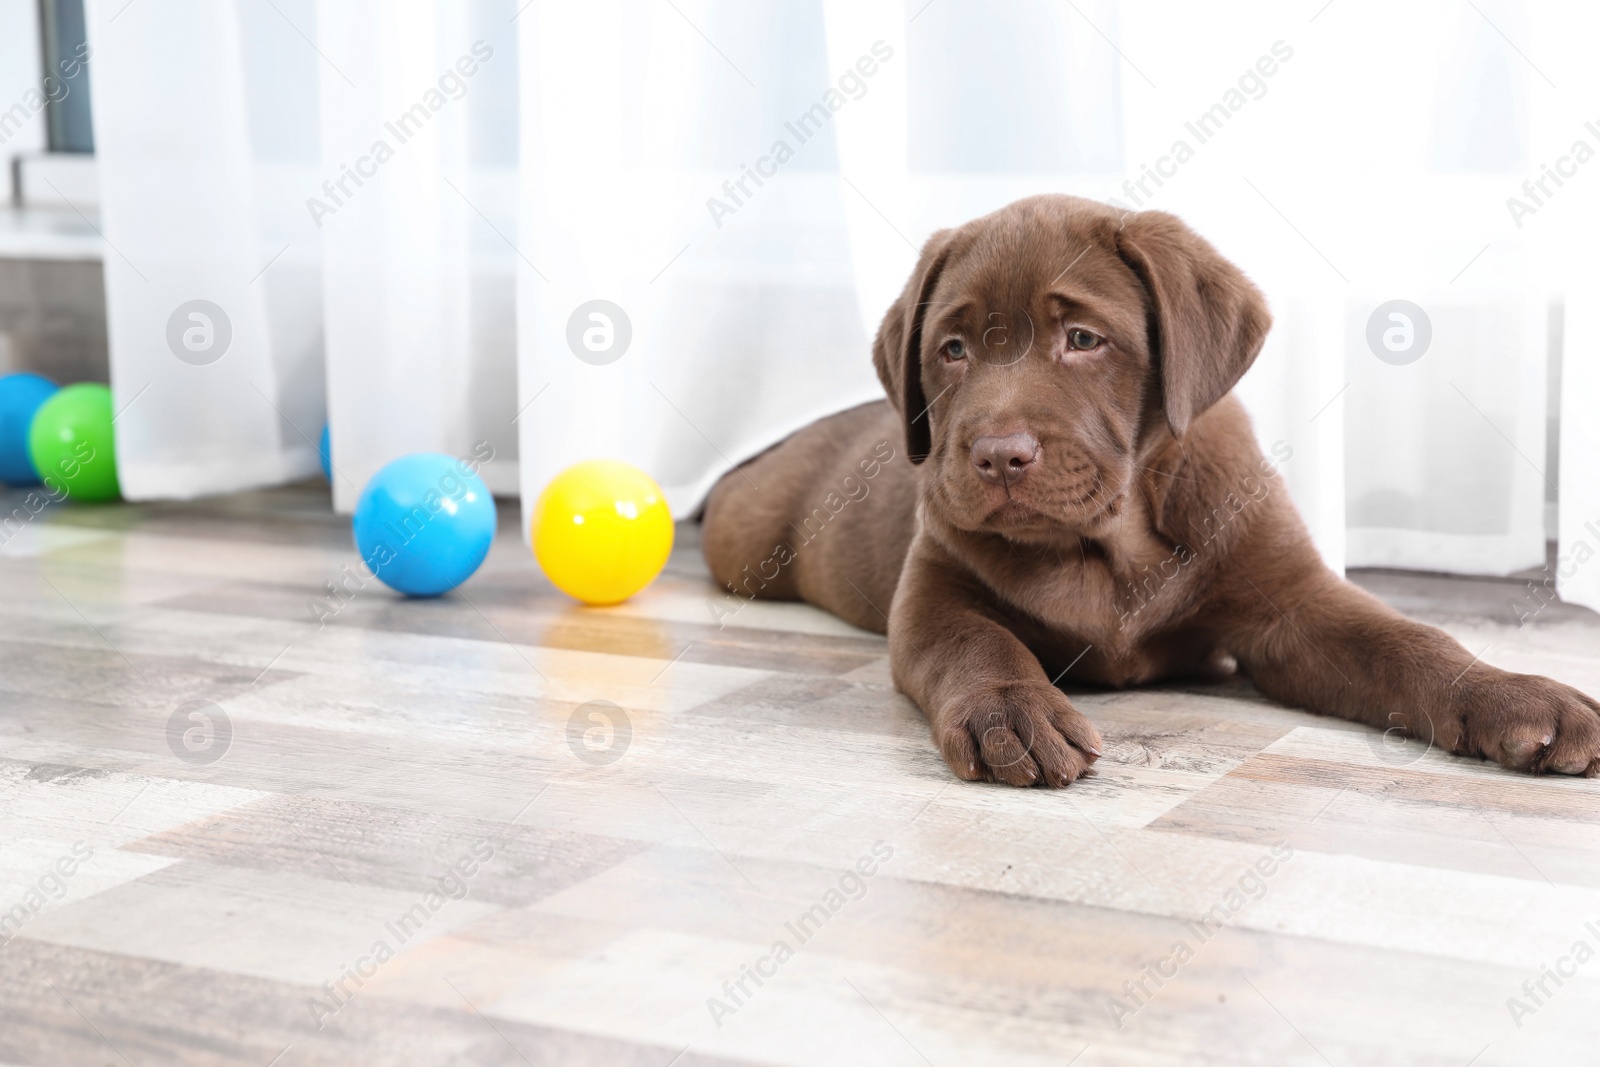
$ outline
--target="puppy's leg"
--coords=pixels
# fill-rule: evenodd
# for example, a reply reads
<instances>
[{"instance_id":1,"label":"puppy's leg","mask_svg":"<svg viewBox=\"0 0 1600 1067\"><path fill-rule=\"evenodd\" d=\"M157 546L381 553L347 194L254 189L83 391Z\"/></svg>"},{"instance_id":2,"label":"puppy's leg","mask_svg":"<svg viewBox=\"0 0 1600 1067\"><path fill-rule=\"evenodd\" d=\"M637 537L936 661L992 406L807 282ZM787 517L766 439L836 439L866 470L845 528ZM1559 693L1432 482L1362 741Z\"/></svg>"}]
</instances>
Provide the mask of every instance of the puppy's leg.
<instances>
[{"instance_id":1,"label":"puppy's leg","mask_svg":"<svg viewBox=\"0 0 1600 1067\"><path fill-rule=\"evenodd\" d=\"M1283 702L1428 740L1457 755L1476 755L1518 770L1593 776L1600 772L1600 703L1574 688L1541 676L1513 673L1484 664L1444 632L1400 615L1369 594L1331 574L1312 557L1298 575L1259 574L1232 590L1234 620L1246 625L1231 637L1231 649L1261 691Z\"/></svg>"},{"instance_id":2,"label":"puppy's leg","mask_svg":"<svg viewBox=\"0 0 1600 1067\"><path fill-rule=\"evenodd\" d=\"M889 644L895 684L923 709L945 761L958 776L968 780L994 780L1021 787L1043 782L1052 787L1065 786L1081 775L1100 754L1101 740L1097 730L1048 679L1035 656L1003 622L989 595L974 579L925 542L914 542L889 617Z\"/></svg>"}]
</instances>

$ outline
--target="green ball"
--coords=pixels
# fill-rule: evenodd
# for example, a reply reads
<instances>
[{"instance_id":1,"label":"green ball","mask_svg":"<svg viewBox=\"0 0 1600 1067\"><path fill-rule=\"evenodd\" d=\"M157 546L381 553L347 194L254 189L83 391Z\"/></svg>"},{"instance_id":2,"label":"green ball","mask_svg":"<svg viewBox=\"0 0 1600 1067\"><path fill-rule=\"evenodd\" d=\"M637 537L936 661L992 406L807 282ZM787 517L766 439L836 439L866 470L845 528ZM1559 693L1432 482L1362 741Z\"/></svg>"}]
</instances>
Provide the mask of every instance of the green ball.
<instances>
[{"instance_id":1,"label":"green ball","mask_svg":"<svg viewBox=\"0 0 1600 1067\"><path fill-rule=\"evenodd\" d=\"M113 404L108 386L86 383L62 388L37 409L29 430L29 455L47 488L60 492L63 488L69 498L80 501L102 501L118 497L119 489L113 435Z\"/></svg>"}]
</instances>

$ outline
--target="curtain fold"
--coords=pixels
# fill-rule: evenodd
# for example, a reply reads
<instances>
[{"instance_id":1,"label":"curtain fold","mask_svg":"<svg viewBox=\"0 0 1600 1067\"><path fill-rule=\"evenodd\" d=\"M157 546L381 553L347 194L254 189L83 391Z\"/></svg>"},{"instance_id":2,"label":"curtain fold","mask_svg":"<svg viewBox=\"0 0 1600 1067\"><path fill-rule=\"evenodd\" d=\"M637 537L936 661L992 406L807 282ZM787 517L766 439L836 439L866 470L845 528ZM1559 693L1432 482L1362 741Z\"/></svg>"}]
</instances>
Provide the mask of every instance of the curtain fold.
<instances>
[{"instance_id":1,"label":"curtain fold","mask_svg":"<svg viewBox=\"0 0 1600 1067\"><path fill-rule=\"evenodd\" d=\"M1119 37L1130 150L1119 199L1135 208L1174 211L1214 242L1266 290L1277 320L1260 360L1239 386L1264 448L1281 440L1294 450L1284 469L1289 489L1330 566L1385 566L1502 575L1543 561L1548 291L1529 270L1536 258L1527 237L1508 223L1503 201L1523 166L1532 116L1551 102L1531 84L1536 79L1485 18L1522 37L1528 14L1517 0L1472 8L1432 1L1400 6L1358 2L1315 13L1264 3L1235 4L1225 13L1178 3L1142 3ZM1351 56L1382 77L1352 77Z\"/></svg>"},{"instance_id":2,"label":"curtain fold","mask_svg":"<svg viewBox=\"0 0 1600 1067\"><path fill-rule=\"evenodd\" d=\"M324 181L312 205L323 246L329 405L336 506L348 512L365 483L383 464L410 452L431 451L472 458L492 491L509 495L517 490L514 291L515 151L517 50L510 2L350 0L317 4L319 49L339 58L318 65Z\"/></svg>"},{"instance_id":3,"label":"curtain fold","mask_svg":"<svg viewBox=\"0 0 1600 1067\"><path fill-rule=\"evenodd\" d=\"M819 7L810 0L751 5L722 0L665 5L634 0L599 0L581 5L534 3L522 17L522 248L528 253L519 266L520 431L524 516L551 475L582 458L603 457L634 463L658 479L676 516L690 515L723 471L823 414L879 396L857 307L838 179L832 101L852 106L827 55Z\"/></svg>"},{"instance_id":4,"label":"curtain fold","mask_svg":"<svg viewBox=\"0 0 1600 1067\"><path fill-rule=\"evenodd\" d=\"M1545 183L1553 193L1524 224L1535 242L1541 283L1561 297L1561 307L1551 320L1557 332L1560 424L1552 459L1558 488L1558 541L1554 566L1517 600L1515 611L1533 612L1547 600L1552 583L1563 600L1600 610L1600 270L1593 251L1600 234L1600 104L1600 66L1593 61L1592 42L1600 37L1600 7L1582 4L1558 14L1541 5L1535 8L1530 45L1558 87L1550 106L1536 109L1531 138L1538 147L1531 160L1565 170L1575 168L1579 141L1595 153L1561 186Z\"/></svg>"},{"instance_id":5,"label":"curtain fold","mask_svg":"<svg viewBox=\"0 0 1600 1067\"><path fill-rule=\"evenodd\" d=\"M120 5L90 0L88 22L96 74L91 81L101 192L111 373L117 412L116 437L122 489L127 499L186 498L288 480L314 472L323 395L320 330L300 328L300 317L316 318L316 308L303 298L305 262L298 256L269 273L279 206L269 202L275 177L256 153L247 116L246 37L235 5L200 3L142 5L123 11Z\"/></svg>"},{"instance_id":6,"label":"curtain fold","mask_svg":"<svg viewBox=\"0 0 1600 1067\"><path fill-rule=\"evenodd\" d=\"M1562 599L1600 611L1600 509L1600 385L1600 304L1594 295L1600 292L1600 272L1590 268L1574 274L1565 307L1564 325L1566 358L1563 363L1559 490L1560 494L1559 537L1554 575L1544 574L1538 585L1547 587L1551 580ZM1541 592L1518 601L1522 611L1535 611L1548 598Z\"/></svg>"}]
</instances>

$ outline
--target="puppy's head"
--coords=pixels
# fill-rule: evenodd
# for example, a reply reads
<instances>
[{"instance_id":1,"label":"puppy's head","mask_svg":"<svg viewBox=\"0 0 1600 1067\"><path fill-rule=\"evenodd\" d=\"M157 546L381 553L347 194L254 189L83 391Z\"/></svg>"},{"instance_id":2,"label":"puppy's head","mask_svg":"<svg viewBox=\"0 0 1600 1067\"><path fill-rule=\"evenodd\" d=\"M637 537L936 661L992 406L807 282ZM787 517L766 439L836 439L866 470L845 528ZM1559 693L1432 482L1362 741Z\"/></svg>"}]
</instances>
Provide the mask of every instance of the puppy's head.
<instances>
[{"instance_id":1,"label":"puppy's head","mask_svg":"<svg viewBox=\"0 0 1600 1067\"><path fill-rule=\"evenodd\" d=\"M1136 455L1152 434L1184 435L1195 418L1223 397L1256 358L1271 322L1264 299L1243 274L1176 218L1158 211L1126 215L1100 203L1064 196L1034 197L930 238L905 289L885 317L873 349L877 371L904 423L909 458L929 466L924 500L957 529L994 532L1017 540L1050 540L1065 530L1089 533L1116 514L1136 475Z\"/></svg>"}]
</instances>

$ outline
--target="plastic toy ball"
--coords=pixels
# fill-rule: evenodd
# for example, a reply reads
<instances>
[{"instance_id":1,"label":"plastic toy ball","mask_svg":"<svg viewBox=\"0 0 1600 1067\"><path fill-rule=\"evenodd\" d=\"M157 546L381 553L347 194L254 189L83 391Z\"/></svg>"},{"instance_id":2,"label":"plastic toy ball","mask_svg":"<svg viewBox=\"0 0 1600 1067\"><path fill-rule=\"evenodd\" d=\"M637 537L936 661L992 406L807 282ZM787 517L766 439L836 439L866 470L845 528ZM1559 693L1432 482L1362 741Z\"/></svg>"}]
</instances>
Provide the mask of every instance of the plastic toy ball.
<instances>
[{"instance_id":1,"label":"plastic toy ball","mask_svg":"<svg viewBox=\"0 0 1600 1067\"><path fill-rule=\"evenodd\" d=\"M321 432L319 443L319 455L321 468L326 479L331 483L332 478L331 459L331 449L330 428L326 423Z\"/></svg>"},{"instance_id":2,"label":"plastic toy ball","mask_svg":"<svg viewBox=\"0 0 1600 1067\"><path fill-rule=\"evenodd\" d=\"M365 564L383 582L399 592L416 597L437 596L459 585L474 573L488 553L496 528L496 507L487 487L470 466L452 457L436 453L416 453L392 461L373 475L358 500L353 521L354 540Z\"/></svg>"},{"instance_id":3,"label":"plastic toy ball","mask_svg":"<svg viewBox=\"0 0 1600 1067\"><path fill-rule=\"evenodd\" d=\"M29 453L33 466L47 486L61 486L70 499L81 501L102 501L116 498L120 493L113 435L113 407L110 389L102 384L81 383L59 389L37 409L29 429Z\"/></svg>"},{"instance_id":4,"label":"plastic toy ball","mask_svg":"<svg viewBox=\"0 0 1600 1067\"><path fill-rule=\"evenodd\" d=\"M33 467L28 448L29 427L39 407L58 391L58 387L47 378L32 373L17 373L0 377L0 482L15 487L39 485L39 472Z\"/></svg>"},{"instance_id":5,"label":"plastic toy ball","mask_svg":"<svg viewBox=\"0 0 1600 1067\"><path fill-rule=\"evenodd\" d=\"M645 473L624 463L593 459L573 465L556 476L539 495L532 518L532 546L538 562L553 584L570 596L589 605L612 605L626 600L650 584L665 566L674 541L674 523L660 487Z\"/></svg>"}]
</instances>

